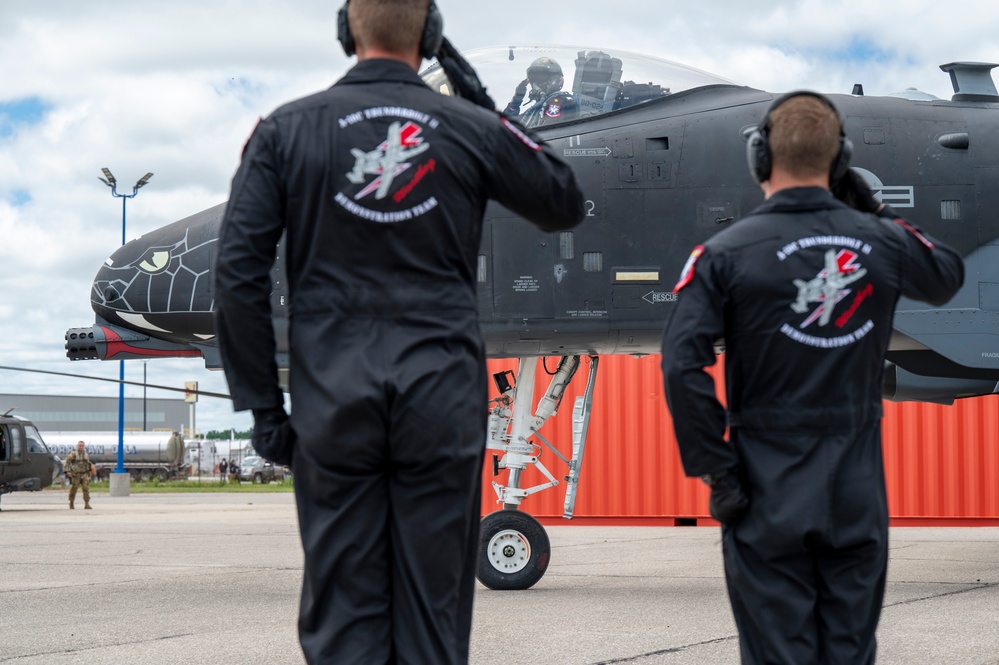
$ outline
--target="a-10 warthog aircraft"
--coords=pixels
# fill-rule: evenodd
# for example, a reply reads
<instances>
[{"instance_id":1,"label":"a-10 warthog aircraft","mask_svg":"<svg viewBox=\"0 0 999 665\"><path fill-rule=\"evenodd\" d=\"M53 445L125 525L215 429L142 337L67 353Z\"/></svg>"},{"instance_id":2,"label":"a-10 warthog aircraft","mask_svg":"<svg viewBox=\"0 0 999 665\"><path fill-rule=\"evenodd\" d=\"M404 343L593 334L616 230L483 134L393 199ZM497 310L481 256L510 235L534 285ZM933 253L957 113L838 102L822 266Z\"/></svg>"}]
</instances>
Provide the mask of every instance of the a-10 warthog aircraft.
<instances>
[{"instance_id":1,"label":"a-10 warthog aircraft","mask_svg":"<svg viewBox=\"0 0 999 665\"><path fill-rule=\"evenodd\" d=\"M587 219L573 231L544 234L496 204L487 209L478 262L480 320L490 357L521 358L517 381L499 380L502 396L493 409L488 446L503 453L494 467L509 470L508 485L494 484L505 509L484 517L479 579L494 588L524 588L539 580L547 565L549 546L543 528L516 508L535 488L520 488L521 472L533 464L551 481L542 487L561 484L536 458L537 432L557 407L583 355L659 353L662 329L675 299L672 289L693 247L761 204L763 196L746 166L747 140L777 94L747 87L674 63L599 48L502 47L465 53L500 106L523 120L574 167L587 198ZM852 166L871 186L875 196L966 257L967 280L957 297L941 308L903 300L898 308L886 371L885 398L949 403L957 398L996 393L999 372L999 99L989 64L957 62L941 66L955 89L950 100L912 90L868 97L858 83L851 94L830 94L854 146ZM147 234L114 251L97 273L91 296L97 324L67 331L67 355L74 360L201 356L209 368L220 368L213 324L212 266L224 203ZM597 365L591 362L587 389L576 406L579 438L568 462L566 516L571 517ZM273 269L272 307L280 368L287 370L287 286L283 251ZM532 408L537 357L561 356L560 366L536 411ZM428 85L446 94L459 93L440 67L434 64L422 74ZM430 177L415 163L395 165L393 187L405 187L413 177ZM550 75L545 83L529 77L537 61Z\"/></svg>"}]
</instances>

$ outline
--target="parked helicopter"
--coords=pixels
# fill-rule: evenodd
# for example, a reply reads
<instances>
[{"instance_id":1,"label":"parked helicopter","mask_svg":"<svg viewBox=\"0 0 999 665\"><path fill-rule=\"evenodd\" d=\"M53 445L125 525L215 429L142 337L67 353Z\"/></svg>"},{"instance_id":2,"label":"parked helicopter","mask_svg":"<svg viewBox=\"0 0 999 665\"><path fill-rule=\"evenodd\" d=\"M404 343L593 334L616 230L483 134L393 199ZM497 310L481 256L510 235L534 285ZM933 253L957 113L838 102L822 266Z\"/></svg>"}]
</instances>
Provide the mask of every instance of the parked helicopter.
<instances>
[{"instance_id":1,"label":"parked helicopter","mask_svg":"<svg viewBox=\"0 0 999 665\"><path fill-rule=\"evenodd\" d=\"M561 483L536 458L537 433L556 409L583 356L592 356L585 394L575 404L579 437L567 462L565 517L571 517L600 354L656 354L674 296L671 290L693 246L739 219L763 200L746 167L746 141L777 94L750 88L668 61L609 50L568 47L496 47L464 54L491 91L515 91L536 58L554 60L564 75L557 91L558 112L511 103L511 110L572 164L587 194L587 220L571 232L543 233L496 204L487 209L478 264L479 311L489 357L521 359L515 382L497 375L500 397L491 409L488 448L502 452L493 471L509 470L508 485L493 484L504 508L483 518L479 578L491 588L528 588L544 575L551 551L543 527L517 507L529 494ZM949 403L958 398L996 393L999 382L999 214L999 95L991 77L992 64L957 62L940 66L950 77L955 95L947 101L913 90L882 96L865 96L859 83L850 94L831 94L854 144L853 168L871 185L876 197L963 253L967 268L966 284L949 304L939 308L903 300L896 315L886 374L885 399ZM71 360L201 356L208 368L221 368L213 327L212 264L224 203L144 235L116 250L99 270L90 293L97 324L66 332L66 353ZM271 301L281 369L288 370L287 289L283 252L278 248ZM545 356L560 356L560 364L536 410L532 408L537 360ZM437 63L422 73L428 85L446 95L459 93ZM550 480L540 487L521 488L521 473L532 464ZM552 104L551 91L538 91L527 103Z\"/></svg>"},{"instance_id":2,"label":"parked helicopter","mask_svg":"<svg viewBox=\"0 0 999 665\"><path fill-rule=\"evenodd\" d=\"M63 473L63 462L47 447L36 427L29 420L12 414L12 409L0 415L0 498L6 493L18 491L39 491L57 481Z\"/></svg>"}]
</instances>

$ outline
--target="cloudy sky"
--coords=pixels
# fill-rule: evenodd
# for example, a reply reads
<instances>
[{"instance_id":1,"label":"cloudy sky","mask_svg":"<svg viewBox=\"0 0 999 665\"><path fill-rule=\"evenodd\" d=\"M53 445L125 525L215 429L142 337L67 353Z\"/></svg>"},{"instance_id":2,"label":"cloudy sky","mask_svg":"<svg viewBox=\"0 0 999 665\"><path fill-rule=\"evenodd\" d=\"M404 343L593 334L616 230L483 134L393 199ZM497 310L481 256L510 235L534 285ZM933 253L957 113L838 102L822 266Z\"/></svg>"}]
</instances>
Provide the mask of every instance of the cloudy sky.
<instances>
[{"instance_id":1,"label":"cloudy sky","mask_svg":"<svg viewBox=\"0 0 999 665\"><path fill-rule=\"evenodd\" d=\"M127 238L132 238L225 200L241 147L257 119L284 101L327 87L351 65L335 41L337 3L321 0L280 3L257 0L173 0L161 3L61 0L1 0L0 5L0 273L0 364L118 378L118 363L68 362L63 339L67 328L93 325L89 288L101 263L121 242L121 204L97 178L105 166L115 174L124 193L147 171L156 175L127 205ZM507 0L499 4L467 0L438 0L448 37L460 50L541 43L625 49L683 63L745 85L777 92L801 88L847 93L860 82L868 95L888 94L912 87L945 99L952 94L949 80L938 65L958 60L999 62L999 7L976 1L772 0L761 4L732 0L674 3L651 0ZM115 385L0 370L0 393L118 395ZM205 370L199 360L156 360L147 364L149 382L178 386L195 379L203 389L227 393L223 374ZM223 400L203 399L198 406L198 429L248 428L251 419ZM126 379L142 380L142 362L126 362ZM141 388L127 388L128 396L141 396ZM169 392L149 391L151 397L170 397Z\"/></svg>"}]
</instances>

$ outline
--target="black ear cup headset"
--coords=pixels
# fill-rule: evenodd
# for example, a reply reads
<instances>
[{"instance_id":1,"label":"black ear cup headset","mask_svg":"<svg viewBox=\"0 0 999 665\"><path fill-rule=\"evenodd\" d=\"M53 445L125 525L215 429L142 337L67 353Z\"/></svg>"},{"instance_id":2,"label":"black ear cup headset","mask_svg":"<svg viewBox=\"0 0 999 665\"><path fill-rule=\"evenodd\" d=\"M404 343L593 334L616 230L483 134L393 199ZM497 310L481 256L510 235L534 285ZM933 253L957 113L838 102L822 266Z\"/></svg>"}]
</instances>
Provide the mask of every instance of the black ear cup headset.
<instances>
[{"instance_id":1,"label":"black ear cup headset","mask_svg":"<svg viewBox=\"0 0 999 665\"><path fill-rule=\"evenodd\" d=\"M429 59L436 56L441 46L443 39L443 19L434 1L430 0L427 15L419 48L419 53L422 58ZM339 11L337 21L338 39L347 56L353 56L356 51L356 45L350 30L348 20L348 12L349 0L347 0Z\"/></svg>"},{"instance_id":2,"label":"black ear cup headset","mask_svg":"<svg viewBox=\"0 0 999 665\"><path fill-rule=\"evenodd\" d=\"M785 95L777 99L770 107L756 130L750 135L747 145L747 157L750 170L757 183L762 183L769 179L772 171L772 156L768 137L771 126L770 116L774 110L789 99L800 96L809 96L819 99L831 108L838 118L840 135L839 148L830 168L830 185L835 184L844 176L849 166L853 150L853 144L845 135L842 117L830 100L823 95L807 91L797 91Z\"/></svg>"}]
</instances>

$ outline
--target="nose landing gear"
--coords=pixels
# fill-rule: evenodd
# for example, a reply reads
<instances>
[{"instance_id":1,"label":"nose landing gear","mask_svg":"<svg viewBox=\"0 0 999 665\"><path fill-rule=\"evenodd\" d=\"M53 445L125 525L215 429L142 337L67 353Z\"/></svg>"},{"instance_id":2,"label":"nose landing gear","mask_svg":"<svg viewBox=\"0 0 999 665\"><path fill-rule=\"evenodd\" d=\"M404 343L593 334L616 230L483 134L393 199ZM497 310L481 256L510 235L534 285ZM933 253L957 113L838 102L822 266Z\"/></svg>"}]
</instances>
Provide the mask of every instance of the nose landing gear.
<instances>
[{"instance_id":1,"label":"nose landing gear","mask_svg":"<svg viewBox=\"0 0 999 665\"><path fill-rule=\"evenodd\" d=\"M598 358L591 355L591 364L584 396L577 397L573 412L573 437L571 458L567 458L538 432L545 422L556 413L567 388L580 364L580 356L563 356L533 416L531 410L538 357L521 357L515 386L510 386L505 373L495 376L502 395L495 399L490 412L486 448L503 452L502 459L493 454L494 475L499 475L501 469L508 469L508 486L492 482L502 509L482 518L477 571L479 581L492 590L520 590L529 588L538 582L546 572L551 556L550 541L544 528L532 515L518 511L520 503L531 494L556 486L559 482L540 461L541 446L529 440L535 437L569 466L563 517L572 519L592 400ZM521 488L521 478L528 465L534 466L548 481L533 487Z\"/></svg>"}]
</instances>

